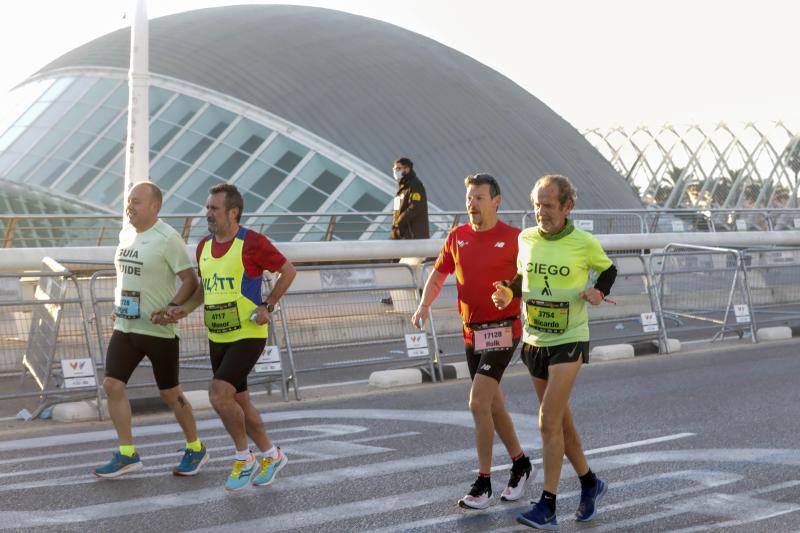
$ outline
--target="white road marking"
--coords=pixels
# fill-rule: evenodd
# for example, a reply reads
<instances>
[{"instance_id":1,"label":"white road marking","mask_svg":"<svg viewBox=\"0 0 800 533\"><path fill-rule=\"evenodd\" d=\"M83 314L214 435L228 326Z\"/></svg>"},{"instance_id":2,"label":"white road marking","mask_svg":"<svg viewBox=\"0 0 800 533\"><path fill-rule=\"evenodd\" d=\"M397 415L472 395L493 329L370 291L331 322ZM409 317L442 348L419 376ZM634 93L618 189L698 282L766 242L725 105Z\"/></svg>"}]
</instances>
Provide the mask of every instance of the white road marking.
<instances>
[{"instance_id":1,"label":"white road marking","mask_svg":"<svg viewBox=\"0 0 800 533\"><path fill-rule=\"evenodd\" d=\"M430 411L381 409L322 409L318 410L284 411L263 414L262 418L268 427L277 422L311 419L345 419L386 421L390 420L458 426L471 429L475 426L471 413L467 411L434 410ZM76 444L95 444L102 441L115 441L117 438L115 430L103 430L59 435L0 441L0 451L25 450L40 448L53 448ZM532 415L511 413L519 438L533 443L532 448L541 449L541 437L534 431L538 423L537 418ZM175 423L133 427L134 438L181 433L179 426ZM197 421L197 429L200 434L205 430L221 429L223 425L218 418Z\"/></svg>"},{"instance_id":2,"label":"white road marking","mask_svg":"<svg viewBox=\"0 0 800 533\"><path fill-rule=\"evenodd\" d=\"M360 501L323 508L315 508L313 512L301 511L276 515L248 521L238 522L234 525L237 533L258 532L265 533L312 527L317 525L333 523L344 518L349 519L373 515L382 512L386 509L397 510L407 509L435 503L441 500L442 494L456 494L463 486L459 484ZM192 530L193 533L215 533L219 531L219 526Z\"/></svg>"},{"instance_id":3,"label":"white road marking","mask_svg":"<svg viewBox=\"0 0 800 533\"><path fill-rule=\"evenodd\" d=\"M298 442L315 439L348 435L368 431L367 427L361 426L338 424L326 424L324 425L304 426L272 429L269 431L270 435L280 434L284 433L309 431L316 433L305 437L298 437L280 440L279 444L283 442ZM96 448L85 449L56 454L50 453L46 454L46 459L71 458L82 455L100 455L109 452L109 445ZM177 450L184 441L180 440L170 439L151 443L136 444L136 450L172 446ZM28 462L42 462L42 456L38 454L28 456L1 460L0 465L11 464L18 464ZM201 440L205 443L218 440L225 440L230 442L230 436L226 434L205 436L201 434ZM208 448L212 450L225 448ZM147 460L154 456L146 456ZM349 442L358 442L357 439Z\"/></svg>"},{"instance_id":4,"label":"white road marking","mask_svg":"<svg viewBox=\"0 0 800 533\"><path fill-rule=\"evenodd\" d=\"M161 510L199 505L229 497L221 486L193 491L183 491L139 498L134 498L118 501L111 507L107 503L59 510L0 511L0 528L15 527L33 527L63 523L68 524L86 522L95 520L154 512ZM301 476L280 479L280 490L287 491L331 485L346 480L352 481L408 471L409 463L407 457L402 459L377 463L367 463L363 465L308 473ZM414 464L417 469L433 468L475 459L475 452L472 448L415 457ZM263 491L249 490L236 495L237 498L257 498L263 496ZM440 494L442 489L433 489Z\"/></svg>"},{"instance_id":5,"label":"white road marking","mask_svg":"<svg viewBox=\"0 0 800 533\"><path fill-rule=\"evenodd\" d=\"M156 496L130 499L118 502L111 508L107 505L93 506L64 510L26 512L0 511L0 524L14 523L21 520L20 527L31 527L55 523L62 519L68 523L88 521L115 516L124 516L168 508L198 505L226 497L221 488L211 488ZM402 459L309 473L302 476L281 479L281 489L287 491L304 488L328 485L343 479L350 480L362 479L408 471L408 459ZM436 454L415 457L415 468L422 469L439 467L450 464L475 460L475 450L470 448ZM445 491L444 496L450 497L449 491ZM498 450L498 453L505 454L505 450ZM441 494L444 489L436 489ZM425 413L417 413L421 416Z\"/></svg>"},{"instance_id":6,"label":"white road marking","mask_svg":"<svg viewBox=\"0 0 800 533\"><path fill-rule=\"evenodd\" d=\"M374 436L375 437L366 437L358 439L349 440L348 442L357 443L369 442L373 442L379 440L385 440L397 438L410 437L420 435L420 432L406 432L390 434Z\"/></svg>"},{"instance_id":7,"label":"white road marking","mask_svg":"<svg viewBox=\"0 0 800 533\"><path fill-rule=\"evenodd\" d=\"M298 464L372 455L396 451L390 448L378 447L344 441L318 440L304 443L300 448L289 445L283 446L283 450L292 458L291 463ZM86 470L86 475L52 479L40 481L32 481L0 486L0 492L5 491L80 484L88 482L107 483L108 481L97 478L91 474L94 468L102 463L95 462L91 463L73 464L55 467L47 467L39 469L10 472L0 474L0 478L27 476L38 473L46 474L57 471ZM178 462L179 456L174 453L149 455L142 459L144 465L142 469L147 474L135 474L124 477L128 479L161 476L171 474L172 466ZM206 465L217 463L230 463L232 459L232 451L230 445L225 447L207 448L211 456ZM170 458L175 460L157 462L153 460ZM218 457L214 454L218 451L224 452ZM212 470L211 466L206 466L205 470ZM284 444L293 439L285 439Z\"/></svg>"},{"instance_id":8,"label":"white road marking","mask_svg":"<svg viewBox=\"0 0 800 533\"><path fill-rule=\"evenodd\" d=\"M616 485L629 487L635 485L643 485L663 480L673 479L695 481L699 485L665 493L661 493L636 499L630 499L617 505L618 509L651 503L661 500L670 499L677 495L706 490L710 488L739 481L741 476L733 474L710 471L679 471L614 482L612 489ZM505 513L512 511L525 511L531 506L527 502L523 504L504 503L497 505L479 513L470 511L467 515L450 515L398 524L383 528L371 530L366 533L390 533L427 527L433 527L443 523L462 522L466 525L470 522L480 520L480 515ZM560 502L579 496L581 491L572 491L558 494ZM607 513L612 506L602 505L601 513ZM510 528L492 531L516 531L520 526Z\"/></svg>"},{"instance_id":9,"label":"white road marking","mask_svg":"<svg viewBox=\"0 0 800 533\"><path fill-rule=\"evenodd\" d=\"M653 444L665 442L693 436L696 434L693 433L680 433L671 435L626 443L598 448L584 452L585 455L593 455L603 453L610 451L614 451ZM511 468L511 464L493 466L491 472L508 470ZM540 459L530 461L534 464L538 464L543 461ZM477 473L478 469L473 469L473 472Z\"/></svg>"},{"instance_id":10,"label":"white road marking","mask_svg":"<svg viewBox=\"0 0 800 533\"><path fill-rule=\"evenodd\" d=\"M732 525L743 525L793 512L800 510L800 506L762 500L755 504L750 497L793 486L800 485L800 481L793 480L733 495L716 493L703 496L696 496L689 500L679 501L669 505L668 510L656 513L651 513L644 516L604 525L586 530L595 533L625 529L639 530L643 524L687 513L694 513L718 516L723 509L725 500L729 501L733 508L725 515L734 514L740 512L749 515L745 518L727 522ZM721 527L728 527L724 522L715 524L704 524L701 528L694 527L678 530L684 533L689 532L704 531ZM759 504L767 506L766 513L751 514ZM739 503L743 504L747 503L746 507L738 508Z\"/></svg>"},{"instance_id":11,"label":"white road marking","mask_svg":"<svg viewBox=\"0 0 800 533\"><path fill-rule=\"evenodd\" d=\"M124 516L138 515L176 508L196 506L227 498L221 486L191 491L185 491L117 501L111 507L107 503L75 508L50 510L28 509L21 511L0 511L0 528L79 523ZM704 450L684 449L678 450L631 453L597 458L593 463L597 471L610 470L654 462L708 461L715 462L735 462L800 466L800 451L787 449L718 449ZM452 425L473 430L472 414L464 411L372 410L351 409L347 410L326 409L275 413L263 416L268 424L281 420L323 419L396 420L411 422L417 424ZM408 460L404 457L397 460L366 464L324 471L314 471L300 476L281 478L279 486L283 492L328 486L345 480L350 481L408 471ZM457 463L474 462L476 452L471 448L415 457L415 467L420 469L441 467ZM406 508L412 504L411 498L419 495L424 505L437 493L439 501L459 497L464 486L445 486L407 494L410 499L401 503ZM330 506L331 509L351 509L355 516L364 516L368 506L381 513L380 501L390 505L398 496L389 496L349 504ZM533 435L536 419L529 415L515 415L515 424L519 428L529 427L535 440L522 442L526 450L540 446L538 431ZM150 435L174 434L180 430L175 424L140 428ZM89 443L95 441L90 434L104 433L116 437L112 431L54 437L54 439L65 438L72 443ZM40 439L22 439L0 443L0 448L23 449L25 444L37 441L33 447L44 446ZM609 447L586 451L592 453L630 447L632 443L623 443ZM237 496L244 498L259 497L263 492L252 490ZM218 419L200 422L220 426ZM252 521L259 523L259 530L263 530L264 519ZM324 457L327 452L317 450L317 457ZM676 436L670 435L659 439L673 440ZM498 450L497 456L505 456L505 450ZM304 509L303 514L312 515L317 514ZM638 443L651 443L654 439L647 439ZM662 497L659 493L654 499Z\"/></svg>"}]
</instances>

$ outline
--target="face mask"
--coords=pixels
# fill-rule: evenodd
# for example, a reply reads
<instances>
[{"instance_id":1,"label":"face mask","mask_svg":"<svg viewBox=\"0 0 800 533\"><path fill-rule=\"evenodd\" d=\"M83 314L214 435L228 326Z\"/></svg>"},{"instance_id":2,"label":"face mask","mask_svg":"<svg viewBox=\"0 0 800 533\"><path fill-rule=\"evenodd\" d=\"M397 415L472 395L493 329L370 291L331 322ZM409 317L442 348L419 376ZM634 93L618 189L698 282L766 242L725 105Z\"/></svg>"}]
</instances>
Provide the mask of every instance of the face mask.
<instances>
[{"instance_id":1,"label":"face mask","mask_svg":"<svg viewBox=\"0 0 800 533\"><path fill-rule=\"evenodd\" d=\"M403 177L404 176L401 170L397 169L394 169L393 172L393 176L395 180L399 182Z\"/></svg>"}]
</instances>

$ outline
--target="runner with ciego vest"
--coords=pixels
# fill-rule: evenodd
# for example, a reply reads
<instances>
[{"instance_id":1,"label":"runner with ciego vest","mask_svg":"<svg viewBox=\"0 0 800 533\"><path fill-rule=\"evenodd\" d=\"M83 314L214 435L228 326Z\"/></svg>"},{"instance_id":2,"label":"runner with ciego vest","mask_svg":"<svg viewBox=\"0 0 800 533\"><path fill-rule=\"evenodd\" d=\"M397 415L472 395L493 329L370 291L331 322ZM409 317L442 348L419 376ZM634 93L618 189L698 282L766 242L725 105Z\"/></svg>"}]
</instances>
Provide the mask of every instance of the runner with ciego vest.
<instances>
[{"instance_id":1,"label":"runner with ciego vest","mask_svg":"<svg viewBox=\"0 0 800 533\"><path fill-rule=\"evenodd\" d=\"M268 436L260 415L252 403L247 388L247 376L264 350L268 334L270 314L295 277L296 269L272 244L265 236L239 224L243 208L243 199L237 188L229 184L217 184L210 189L206 207L206 215L210 234L201 240L196 250L201 286L187 304L169 309L168 314L174 320L182 318L202 303L204 307L204 320L207 328L213 377L209 391L210 400L235 444L235 457L232 471L225 483L226 490L237 491L251 485L271 485L276 474L288 463L287 458ZM272 293L262 300L262 274L265 270L278 274ZM262 453L258 461L248 447L248 434Z\"/></svg>"},{"instance_id":2,"label":"runner with ciego vest","mask_svg":"<svg viewBox=\"0 0 800 533\"><path fill-rule=\"evenodd\" d=\"M578 372L589 356L589 329L586 303L600 305L609 293L617 274L616 268L593 235L574 226L568 216L575 204L577 191L567 177L548 174L537 181L530 196L539 226L523 230L520 234L516 276L509 282L495 282L496 290L492 297L499 310L511 304L513 297L521 296L525 313L522 359L529 369L540 404L539 423L543 444L544 487L540 500L528 511L517 516L517 521L536 529L557 530L556 495L565 453L582 484L580 502L576 514L576 521L589 521L596 515L596 503L607 491L607 482L597 478L588 465L568 402ZM590 271L600 274L592 287L588 287Z\"/></svg>"}]
</instances>

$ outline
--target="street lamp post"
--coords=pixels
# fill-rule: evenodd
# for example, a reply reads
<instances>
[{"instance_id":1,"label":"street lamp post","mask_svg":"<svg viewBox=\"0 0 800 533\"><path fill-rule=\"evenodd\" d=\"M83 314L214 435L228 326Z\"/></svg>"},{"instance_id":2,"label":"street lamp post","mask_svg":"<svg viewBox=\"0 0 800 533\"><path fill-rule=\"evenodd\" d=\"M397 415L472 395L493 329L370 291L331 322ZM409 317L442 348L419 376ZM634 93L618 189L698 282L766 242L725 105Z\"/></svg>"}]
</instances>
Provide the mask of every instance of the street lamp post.
<instances>
[{"instance_id":1,"label":"street lamp post","mask_svg":"<svg viewBox=\"0 0 800 533\"><path fill-rule=\"evenodd\" d=\"M129 96L123 202L123 223L127 223L124 212L130 190L136 182L149 181L149 121L148 98L149 76L149 28L146 7L146 0L132 0L131 45L129 79Z\"/></svg>"}]
</instances>

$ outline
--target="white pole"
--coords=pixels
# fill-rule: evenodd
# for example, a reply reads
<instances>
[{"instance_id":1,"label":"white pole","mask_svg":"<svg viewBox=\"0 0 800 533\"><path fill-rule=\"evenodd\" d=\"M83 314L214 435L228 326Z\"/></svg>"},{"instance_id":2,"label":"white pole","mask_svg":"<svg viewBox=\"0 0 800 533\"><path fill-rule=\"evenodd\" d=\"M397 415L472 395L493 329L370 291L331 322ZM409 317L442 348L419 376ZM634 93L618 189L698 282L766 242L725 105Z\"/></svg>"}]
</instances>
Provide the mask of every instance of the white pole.
<instances>
[{"instance_id":1,"label":"white pole","mask_svg":"<svg viewBox=\"0 0 800 533\"><path fill-rule=\"evenodd\" d=\"M146 6L146 0L132 0L131 5L133 14L131 24L131 48L129 78L129 97L124 185L123 212L123 224L128 223L124 213L130 189L136 183L149 180L149 120L148 97L149 75L149 30Z\"/></svg>"}]
</instances>

